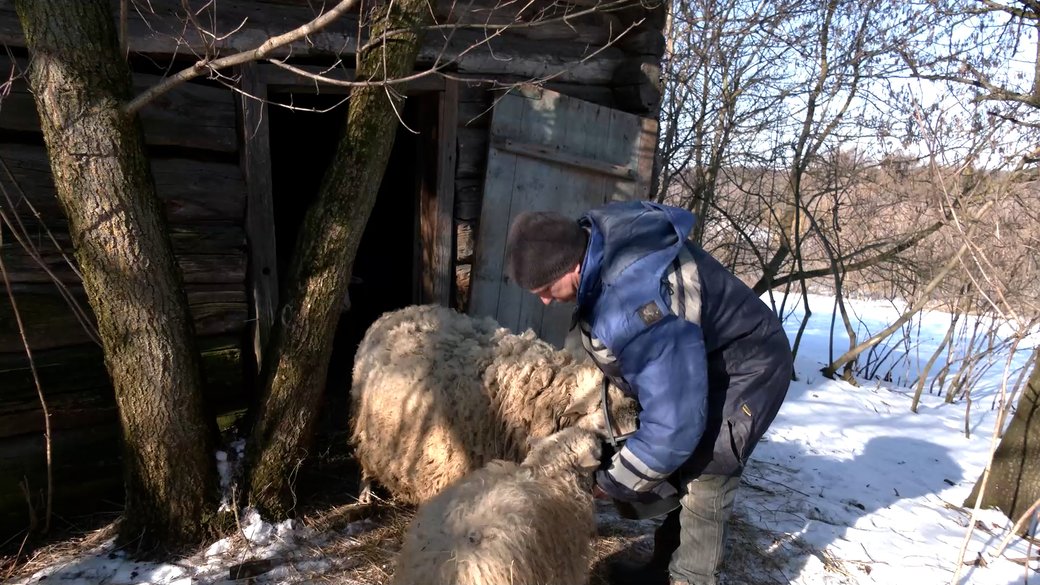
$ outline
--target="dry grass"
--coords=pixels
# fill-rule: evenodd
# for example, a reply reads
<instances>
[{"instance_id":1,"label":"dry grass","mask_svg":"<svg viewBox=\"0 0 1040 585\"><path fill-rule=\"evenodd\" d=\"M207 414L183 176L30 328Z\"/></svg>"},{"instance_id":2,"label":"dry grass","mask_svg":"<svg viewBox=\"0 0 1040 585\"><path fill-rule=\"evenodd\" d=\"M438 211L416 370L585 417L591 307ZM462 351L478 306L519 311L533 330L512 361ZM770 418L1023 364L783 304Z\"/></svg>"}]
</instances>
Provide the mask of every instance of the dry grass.
<instances>
[{"instance_id":1,"label":"dry grass","mask_svg":"<svg viewBox=\"0 0 1040 585\"><path fill-rule=\"evenodd\" d=\"M328 583L358 582L373 585L385 585L391 582L393 563L402 544L404 534L414 514L414 509L385 502L378 502L370 506L342 507L316 513L304 519L304 523L318 531L336 534L322 546L322 556L333 561L335 568L322 575L318 581ZM361 522L371 527L356 534L343 533L341 529L354 522Z\"/></svg>"},{"instance_id":2,"label":"dry grass","mask_svg":"<svg viewBox=\"0 0 1040 585\"><path fill-rule=\"evenodd\" d=\"M30 575L44 568L52 566L70 558L74 558L97 548L107 541L115 537L116 533L116 522L112 521L99 528L83 534L40 546L27 554L19 555L15 554L0 556L0 581L6 582L12 579Z\"/></svg>"},{"instance_id":3,"label":"dry grass","mask_svg":"<svg viewBox=\"0 0 1040 585\"><path fill-rule=\"evenodd\" d=\"M372 527L354 536L335 537L322 548L322 556L331 559L340 559L335 570L325 573L319 581L329 583L359 582L368 585L386 585L391 581L393 565L401 546L404 534L414 514L414 510L382 502L368 509L374 513L366 519ZM606 563L616 558L635 559L649 556L652 544L651 535L655 524L651 521L636 522L618 519L613 515L610 504L599 502L599 532L594 540L590 568L591 574L590 585L608 585L605 576ZM359 508L347 506L317 513L303 520L308 526L325 531L337 531L347 524L358 521Z\"/></svg>"},{"instance_id":4,"label":"dry grass","mask_svg":"<svg viewBox=\"0 0 1040 585\"><path fill-rule=\"evenodd\" d=\"M293 582L380 585L388 585L392 578L393 566L405 532L414 514L414 509L379 500L371 505L350 504L327 506L300 517L301 523L312 530L313 537L299 543L300 550L290 560L274 561ZM849 576L850 567L822 551L818 551L794 535L769 533L737 514L731 519L726 566L722 581L726 585L779 585L788 583L796 576L807 558L814 556L837 576ZM618 559L645 560L651 555L653 532L659 521L632 521L618 518L609 503L597 502L598 533L593 543L590 585L609 585L605 577L607 563ZM115 535L114 523L77 538L40 548L15 567L10 558L4 559L0 579L23 578L39 570L94 551ZM246 562L253 557L242 534L231 536L233 556ZM303 562L321 561L325 566L320 574L306 573Z\"/></svg>"},{"instance_id":5,"label":"dry grass","mask_svg":"<svg viewBox=\"0 0 1040 585\"><path fill-rule=\"evenodd\" d=\"M365 521L372 527L353 536L335 537L322 547L322 556L331 559L340 559L335 570L325 573L319 581L328 583L359 582L368 585L386 585L391 581L393 565L401 546L404 534L414 514L414 510L387 502L380 502L366 509L371 513ZM593 547L590 563L591 578L590 585L607 585L605 570L607 562L616 558L641 558L650 555L653 521L636 522L617 519L612 513L610 504L598 502L600 525ZM304 519L305 524L317 530L334 532L351 523L358 522L359 515L366 513L356 505L335 508L314 514Z\"/></svg>"}]
</instances>

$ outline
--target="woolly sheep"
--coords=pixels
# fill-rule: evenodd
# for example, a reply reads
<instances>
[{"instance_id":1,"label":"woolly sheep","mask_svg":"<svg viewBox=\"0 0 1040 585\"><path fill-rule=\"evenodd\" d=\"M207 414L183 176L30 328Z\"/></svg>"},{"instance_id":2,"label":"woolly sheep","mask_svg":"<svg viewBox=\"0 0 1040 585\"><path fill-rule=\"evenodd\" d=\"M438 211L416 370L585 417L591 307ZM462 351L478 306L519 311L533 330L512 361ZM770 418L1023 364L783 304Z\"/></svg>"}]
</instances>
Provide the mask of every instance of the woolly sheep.
<instances>
[{"instance_id":1,"label":"woolly sheep","mask_svg":"<svg viewBox=\"0 0 1040 585\"><path fill-rule=\"evenodd\" d=\"M395 568L393 584L402 585L576 585L587 583L591 541L595 532L595 509L591 494L592 472L598 467L601 448L599 436L587 430L571 427L538 441L521 465L497 460L466 476L420 507L407 532Z\"/></svg>"},{"instance_id":2,"label":"woolly sheep","mask_svg":"<svg viewBox=\"0 0 1040 585\"><path fill-rule=\"evenodd\" d=\"M529 440L543 438L564 427L573 426L607 432L601 397L602 373L591 363L578 362L572 355L538 339L531 330L517 336L488 318L474 318L440 306L421 304L382 315L367 331L355 357L351 395L352 428L351 441L362 471L362 486L375 479L402 503L419 504L431 498L449 484L494 459L523 460ZM638 405L612 386L609 392L614 434L635 430Z\"/></svg>"}]
</instances>

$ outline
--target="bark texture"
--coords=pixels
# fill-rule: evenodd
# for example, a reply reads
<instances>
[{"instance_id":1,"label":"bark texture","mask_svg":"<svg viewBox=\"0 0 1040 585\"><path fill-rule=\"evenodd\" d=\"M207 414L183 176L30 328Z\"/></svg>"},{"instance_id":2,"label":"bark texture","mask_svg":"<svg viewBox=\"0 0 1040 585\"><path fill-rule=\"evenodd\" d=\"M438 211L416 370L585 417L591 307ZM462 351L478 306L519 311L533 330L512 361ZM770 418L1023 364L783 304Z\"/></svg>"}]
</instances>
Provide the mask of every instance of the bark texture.
<instances>
[{"instance_id":1,"label":"bark texture","mask_svg":"<svg viewBox=\"0 0 1040 585\"><path fill-rule=\"evenodd\" d=\"M995 452L988 481L984 491L981 506L998 508L1015 522L1040 498L1040 352L1035 352L1033 370L1020 398L1015 412ZM981 477L963 505L973 507L983 482ZM1027 521L1023 526L1030 526Z\"/></svg>"},{"instance_id":2,"label":"bark texture","mask_svg":"<svg viewBox=\"0 0 1040 585\"><path fill-rule=\"evenodd\" d=\"M269 517L278 518L291 513L294 501L292 480L295 470L307 455L326 378L336 324L358 246L375 201L393 143L403 99L398 92L379 85L356 88L351 94L346 131L338 146L334 161L324 177L316 204L308 211L296 246L289 278L288 292L275 321L272 340L265 353L262 397L254 425L250 467L250 501ZM430 18L431 8L425 0L402 0L378 7L372 17L372 39L378 39L358 55L357 80L377 81L411 74L422 38L421 30Z\"/></svg>"},{"instance_id":3,"label":"bark texture","mask_svg":"<svg viewBox=\"0 0 1040 585\"><path fill-rule=\"evenodd\" d=\"M137 550L158 552L194 543L208 535L208 520L216 509L217 481L212 452L216 424L203 413L199 364L188 306L147 161L139 122L119 109L131 94L131 73L119 53L110 3L106 0L16 0L16 7L32 58L29 77L47 148L59 202L68 220L71 238L88 300L96 316L107 368L117 398L124 444L123 463L126 488L125 513L120 532L123 541L134 540Z\"/></svg>"}]
</instances>

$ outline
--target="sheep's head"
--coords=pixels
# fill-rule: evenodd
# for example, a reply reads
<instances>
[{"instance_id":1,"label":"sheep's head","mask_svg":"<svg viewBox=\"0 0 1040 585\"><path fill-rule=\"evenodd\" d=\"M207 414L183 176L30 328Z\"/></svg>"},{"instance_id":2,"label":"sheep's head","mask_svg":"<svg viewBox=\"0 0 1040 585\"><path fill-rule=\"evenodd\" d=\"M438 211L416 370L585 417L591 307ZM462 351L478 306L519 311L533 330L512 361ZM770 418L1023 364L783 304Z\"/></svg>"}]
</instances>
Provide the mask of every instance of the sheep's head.
<instances>
[{"instance_id":1,"label":"sheep's head","mask_svg":"<svg viewBox=\"0 0 1040 585\"><path fill-rule=\"evenodd\" d=\"M602 389L605 375L594 365L581 365L575 377L575 383L568 406L560 418L559 424L560 428L575 426L596 432L601 436L608 436L606 416L603 408ZM633 399L624 395L616 386L610 385L608 389L608 406L610 410L613 434L617 436L635 431L637 427L638 413L638 403Z\"/></svg>"},{"instance_id":2,"label":"sheep's head","mask_svg":"<svg viewBox=\"0 0 1040 585\"><path fill-rule=\"evenodd\" d=\"M588 476L599 467L602 450L602 441L594 431L577 427L571 427L532 442L530 451L524 460L523 466L531 469L534 473L549 477L560 476L566 474L576 474L580 476Z\"/></svg>"}]
</instances>

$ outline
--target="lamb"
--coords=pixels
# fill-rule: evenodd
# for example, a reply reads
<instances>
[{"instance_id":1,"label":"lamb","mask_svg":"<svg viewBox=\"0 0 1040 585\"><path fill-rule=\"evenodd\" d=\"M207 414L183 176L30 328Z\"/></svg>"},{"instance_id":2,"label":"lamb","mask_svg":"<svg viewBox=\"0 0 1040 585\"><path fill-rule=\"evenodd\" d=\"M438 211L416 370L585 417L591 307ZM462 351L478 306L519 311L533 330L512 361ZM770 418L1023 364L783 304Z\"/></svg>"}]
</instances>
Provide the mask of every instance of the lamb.
<instances>
[{"instance_id":1,"label":"lamb","mask_svg":"<svg viewBox=\"0 0 1040 585\"><path fill-rule=\"evenodd\" d=\"M407 532L395 568L393 583L399 585L578 585L588 583L591 542L595 532L595 508L591 494L592 473L599 465L601 442L596 433L576 427L570 427L537 442L521 465L497 460L466 476L420 507Z\"/></svg>"},{"instance_id":2,"label":"lamb","mask_svg":"<svg viewBox=\"0 0 1040 585\"><path fill-rule=\"evenodd\" d=\"M540 439L571 425L606 433L606 420L601 398L603 375L593 364L579 362L568 352L557 350L530 331L515 335L489 318L474 318L440 306L420 305L384 314L369 328L357 351L353 372L351 444L362 471L362 486L374 479L403 504L422 504L457 479L497 458L518 462L525 457L529 439ZM619 435L636 429L637 403L612 386L609 393L613 434Z\"/></svg>"}]
</instances>

